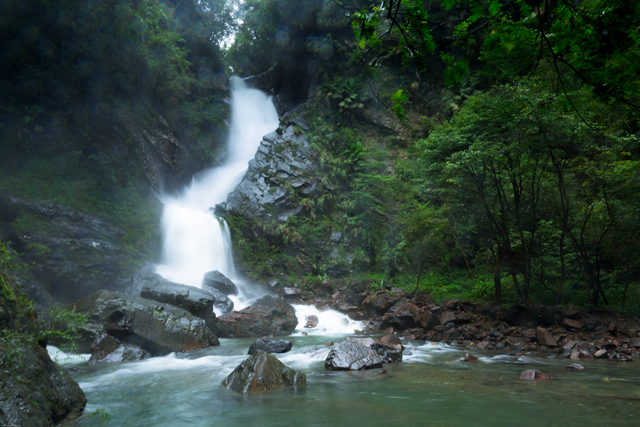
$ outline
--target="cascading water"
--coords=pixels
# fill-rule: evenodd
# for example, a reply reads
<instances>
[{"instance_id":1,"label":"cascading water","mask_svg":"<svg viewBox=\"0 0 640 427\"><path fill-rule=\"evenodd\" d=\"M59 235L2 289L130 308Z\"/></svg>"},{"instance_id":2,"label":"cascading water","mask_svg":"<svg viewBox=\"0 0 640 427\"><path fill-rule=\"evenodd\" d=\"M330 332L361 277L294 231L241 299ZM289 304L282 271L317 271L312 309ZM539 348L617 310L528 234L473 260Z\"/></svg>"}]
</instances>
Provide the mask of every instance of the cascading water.
<instances>
[{"instance_id":1,"label":"cascading water","mask_svg":"<svg viewBox=\"0 0 640 427\"><path fill-rule=\"evenodd\" d=\"M164 209L161 221L163 237L162 263L156 267L157 273L175 282L200 287L204 274L215 269L233 280L239 287L241 293L235 302L237 310L249 297L247 284L237 277L232 256L230 234L226 223L216 218L210 213L209 208L221 203L240 181L248 168L248 163L254 156L263 136L275 130L278 125L278 116L271 99L258 90L248 88L242 80L234 77L230 80L232 91L232 118L229 137L228 158L225 165L212 168L199 177L193 179L191 185L178 196L167 196L163 197Z\"/></svg>"}]
</instances>

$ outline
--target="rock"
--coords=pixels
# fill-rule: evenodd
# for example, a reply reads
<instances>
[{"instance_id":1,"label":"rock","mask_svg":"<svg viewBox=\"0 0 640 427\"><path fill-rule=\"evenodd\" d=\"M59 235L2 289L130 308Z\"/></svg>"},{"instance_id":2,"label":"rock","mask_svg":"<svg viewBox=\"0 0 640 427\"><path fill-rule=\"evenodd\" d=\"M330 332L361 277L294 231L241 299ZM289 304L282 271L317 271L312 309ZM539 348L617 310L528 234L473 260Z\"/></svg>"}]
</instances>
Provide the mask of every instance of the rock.
<instances>
[{"instance_id":1,"label":"rock","mask_svg":"<svg viewBox=\"0 0 640 427\"><path fill-rule=\"evenodd\" d=\"M394 346L390 346L384 345L378 342L375 342L368 347L374 350L382 359L382 363L390 363L401 362L403 357L402 347L400 345L400 349L398 349Z\"/></svg>"},{"instance_id":2,"label":"rock","mask_svg":"<svg viewBox=\"0 0 640 427\"><path fill-rule=\"evenodd\" d=\"M292 298L299 297L302 293L300 289L292 287L284 287L283 290L282 296L289 299Z\"/></svg>"},{"instance_id":3,"label":"rock","mask_svg":"<svg viewBox=\"0 0 640 427\"><path fill-rule=\"evenodd\" d=\"M593 355L597 358L604 357L606 357L607 353L607 350L603 349L600 349Z\"/></svg>"},{"instance_id":4,"label":"rock","mask_svg":"<svg viewBox=\"0 0 640 427\"><path fill-rule=\"evenodd\" d=\"M239 291L236 285L229 279L221 273L216 270L205 274L202 281L202 285L203 289L210 289L212 288L217 290L221 293L226 296L231 295L238 295Z\"/></svg>"},{"instance_id":5,"label":"rock","mask_svg":"<svg viewBox=\"0 0 640 427\"><path fill-rule=\"evenodd\" d=\"M640 338L632 338L629 343L629 346L632 347L636 348L640 348Z\"/></svg>"},{"instance_id":6,"label":"rock","mask_svg":"<svg viewBox=\"0 0 640 427\"><path fill-rule=\"evenodd\" d=\"M440 316L439 320L441 325L445 325L452 322L456 319L456 316L454 312L448 311L441 316Z\"/></svg>"},{"instance_id":7,"label":"rock","mask_svg":"<svg viewBox=\"0 0 640 427\"><path fill-rule=\"evenodd\" d=\"M585 369L582 365L573 363L575 364L571 364L565 367L565 370L583 370Z\"/></svg>"},{"instance_id":8,"label":"rock","mask_svg":"<svg viewBox=\"0 0 640 427\"><path fill-rule=\"evenodd\" d=\"M306 323L305 328L316 328L318 324L319 320L317 316L315 315L307 315L305 321L306 319Z\"/></svg>"},{"instance_id":9,"label":"rock","mask_svg":"<svg viewBox=\"0 0 640 427\"><path fill-rule=\"evenodd\" d=\"M563 321L563 324L570 328L580 330L578 329L582 329L584 325L581 322L567 318L566 317Z\"/></svg>"},{"instance_id":10,"label":"rock","mask_svg":"<svg viewBox=\"0 0 640 427\"><path fill-rule=\"evenodd\" d=\"M46 350L37 344L23 343L16 346L4 343L0 353L0 363L5 367L0 372L0 426L45 426L56 425L66 419L72 419L78 416L83 412L87 401L83 392L67 371L52 361ZM12 364L7 363L9 357Z\"/></svg>"},{"instance_id":11,"label":"rock","mask_svg":"<svg viewBox=\"0 0 640 427\"><path fill-rule=\"evenodd\" d=\"M284 365L274 356L264 351L257 351L235 368L233 372L223 380L222 385L227 388L242 394L256 393L280 387L301 387L306 385L306 375L302 372L296 371Z\"/></svg>"},{"instance_id":12,"label":"rock","mask_svg":"<svg viewBox=\"0 0 640 427\"><path fill-rule=\"evenodd\" d=\"M396 301L394 297L386 294L386 292L382 292L367 296L363 301L361 305L365 313L369 315L380 314L386 313Z\"/></svg>"},{"instance_id":13,"label":"rock","mask_svg":"<svg viewBox=\"0 0 640 427\"><path fill-rule=\"evenodd\" d=\"M204 348L214 345L219 345L216 335L207 328L205 321L192 315L183 309L170 305L148 300L138 297L101 290L72 304L71 307L79 313L87 313L89 317L89 322L94 327L109 334L127 344L137 345L154 356L165 355L171 352L178 352Z\"/></svg>"},{"instance_id":14,"label":"rock","mask_svg":"<svg viewBox=\"0 0 640 427\"><path fill-rule=\"evenodd\" d=\"M3 233L3 240L11 240L15 251L22 254L20 259L31 266L30 272L35 276L43 289L34 289L39 295L34 295L43 303L47 303L46 293L61 303L70 303L86 296L100 289L107 288L113 291L126 291L130 284L130 278L142 264L143 255L126 249L124 240L125 232L102 218L73 210L48 200L35 202L29 202L15 197L3 195L0 198L0 228L7 224L7 233ZM17 229L13 226L18 218L29 218L30 227L28 231Z\"/></svg>"},{"instance_id":15,"label":"rock","mask_svg":"<svg viewBox=\"0 0 640 427\"><path fill-rule=\"evenodd\" d=\"M89 364L122 362L129 361L142 360L150 358L151 354L137 346L132 344L121 344L120 341L103 332L98 334L92 346L93 352L88 362Z\"/></svg>"},{"instance_id":16,"label":"rock","mask_svg":"<svg viewBox=\"0 0 640 427\"><path fill-rule=\"evenodd\" d=\"M540 371L536 370L527 370L521 372L520 379L527 380L545 380L552 379L554 378L550 376L545 374Z\"/></svg>"},{"instance_id":17,"label":"rock","mask_svg":"<svg viewBox=\"0 0 640 427\"><path fill-rule=\"evenodd\" d=\"M470 362L478 361L478 358L475 356L468 353L461 359L461 361Z\"/></svg>"},{"instance_id":18,"label":"rock","mask_svg":"<svg viewBox=\"0 0 640 427\"><path fill-rule=\"evenodd\" d=\"M248 351L249 355L253 354L258 351L264 351L268 353L284 353L288 352L292 349L293 343L292 341L282 340L258 339L251 345Z\"/></svg>"},{"instance_id":19,"label":"rock","mask_svg":"<svg viewBox=\"0 0 640 427\"><path fill-rule=\"evenodd\" d=\"M271 333L276 336L289 335L294 331L298 323L294 308L286 302L275 297L267 295L253 302L251 306L245 308L239 311L234 311L219 317L215 327L215 331L219 336L235 338L242 337L262 337Z\"/></svg>"},{"instance_id":20,"label":"rock","mask_svg":"<svg viewBox=\"0 0 640 427\"><path fill-rule=\"evenodd\" d=\"M413 303L402 303L396 310L385 315L383 318L382 326L383 328L392 327L402 330L416 327L428 329L435 327L438 324L436 318L429 311L421 309Z\"/></svg>"},{"instance_id":21,"label":"rock","mask_svg":"<svg viewBox=\"0 0 640 427\"><path fill-rule=\"evenodd\" d=\"M379 343L385 346L391 347L392 348L398 351L402 351L403 347L401 341L399 337L395 335L385 335L377 341Z\"/></svg>"},{"instance_id":22,"label":"rock","mask_svg":"<svg viewBox=\"0 0 640 427\"><path fill-rule=\"evenodd\" d=\"M325 361L325 369L332 370L355 370L381 368L383 362L377 352L356 342L347 340L340 343L331 350Z\"/></svg>"},{"instance_id":23,"label":"rock","mask_svg":"<svg viewBox=\"0 0 640 427\"><path fill-rule=\"evenodd\" d=\"M536 329L536 336L539 344L542 345L549 347L555 347L558 345L556 341L551 333L545 329L540 327Z\"/></svg>"},{"instance_id":24,"label":"rock","mask_svg":"<svg viewBox=\"0 0 640 427\"><path fill-rule=\"evenodd\" d=\"M213 311L214 303L218 302L212 293L202 289L172 282L153 272L147 267L134 275L129 293L135 296L139 296L146 299L168 304L184 309L193 315L204 319L210 326L215 320L215 315ZM220 298L228 299L225 295Z\"/></svg>"},{"instance_id":25,"label":"rock","mask_svg":"<svg viewBox=\"0 0 640 427\"><path fill-rule=\"evenodd\" d=\"M484 341L476 344L476 347L481 350L486 350L489 344L489 342L488 341Z\"/></svg>"}]
</instances>

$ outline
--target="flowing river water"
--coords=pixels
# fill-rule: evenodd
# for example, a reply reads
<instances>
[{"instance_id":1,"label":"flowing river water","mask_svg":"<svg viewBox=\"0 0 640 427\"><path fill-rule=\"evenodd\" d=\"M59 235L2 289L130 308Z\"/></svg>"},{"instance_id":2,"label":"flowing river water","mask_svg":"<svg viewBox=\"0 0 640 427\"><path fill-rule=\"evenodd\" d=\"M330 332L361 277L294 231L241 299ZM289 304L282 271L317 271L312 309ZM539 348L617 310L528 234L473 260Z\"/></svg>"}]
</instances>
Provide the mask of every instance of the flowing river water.
<instances>
[{"instance_id":1,"label":"flowing river water","mask_svg":"<svg viewBox=\"0 0 640 427\"><path fill-rule=\"evenodd\" d=\"M86 415L100 408L112 416L109 425L128 426L495 426L639 425L640 416L640 364L592 360L582 361L585 371L563 371L569 360L548 359L540 355L514 355L472 351L480 360L476 362L460 362L465 349L428 342L406 341L404 361L371 371L337 372L324 370L324 361L331 348L324 344L344 340L362 325L335 311L320 312L313 307L297 305L298 329L288 338L294 342L292 351L277 356L284 364L307 373L307 386L300 389L282 389L252 396L242 396L221 386L222 380L247 357L247 351L254 339L220 339L220 346L136 362L86 365L86 358L74 356L70 359L50 348L52 355L61 363L78 363L81 370L73 376L87 395ZM229 155L226 165L212 169L198 178L180 196L164 197L165 208L161 224L164 236L163 259L156 271L173 281L199 287L204 272L218 270L238 283L241 293L234 301L237 310L265 291L238 277L234 267L228 226L210 215L209 208L223 201L241 179L264 134L277 128L278 117L269 98L258 91L246 88L240 79L232 79L233 95ZM552 376L555 380L536 382L519 380L520 372L527 369L538 369ZM319 326L302 335L305 318L309 313L319 316ZM79 426L101 426L100 417L81 419Z\"/></svg>"}]
</instances>

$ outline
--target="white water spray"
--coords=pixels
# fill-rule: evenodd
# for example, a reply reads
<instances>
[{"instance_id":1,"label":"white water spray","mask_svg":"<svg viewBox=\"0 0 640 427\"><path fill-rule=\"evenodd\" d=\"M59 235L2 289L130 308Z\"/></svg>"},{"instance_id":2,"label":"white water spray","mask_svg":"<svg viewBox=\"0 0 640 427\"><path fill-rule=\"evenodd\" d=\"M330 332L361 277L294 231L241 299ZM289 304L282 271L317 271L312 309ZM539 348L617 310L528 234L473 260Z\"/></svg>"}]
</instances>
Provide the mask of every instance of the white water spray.
<instances>
[{"instance_id":1,"label":"white water spray","mask_svg":"<svg viewBox=\"0 0 640 427\"><path fill-rule=\"evenodd\" d=\"M226 200L227 196L241 180L248 167L248 163L254 156L263 136L275 130L278 125L278 116L271 99L258 90L248 88L240 78L232 78L232 117L228 145L229 156L225 165L212 168L196 179L177 197L163 197L164 209L161 221L163 237L162 263L156 267L157 273L174 282L199 287L205 273L214 270L218 270L238 284L241 292L246 290L235 271L229 230L225 222L214 217L208 209ZM240 300L246 300L245 295L240 295Z\"/></svg>"}]
</instances>

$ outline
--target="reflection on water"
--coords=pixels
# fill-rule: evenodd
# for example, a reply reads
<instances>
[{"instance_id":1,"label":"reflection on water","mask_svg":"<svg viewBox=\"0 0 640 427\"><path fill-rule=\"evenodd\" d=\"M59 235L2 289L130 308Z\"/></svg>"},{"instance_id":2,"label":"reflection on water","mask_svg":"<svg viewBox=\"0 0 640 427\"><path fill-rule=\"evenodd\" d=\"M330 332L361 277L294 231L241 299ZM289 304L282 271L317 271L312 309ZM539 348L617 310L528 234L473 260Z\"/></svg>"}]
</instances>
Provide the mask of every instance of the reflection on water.
<instances>
[{"instance_id":1,"label":"reflection on water","mask_svg":"<svg viewBox=\"0 0 640 427\"><path fill-rule=\"evenodd\" d=\"M86 393L89 403L86 413L102 408L113 416L112 425L135 426L350 426L354 424L376 426L497 426L638 425L640 414L640 400L619 399L615 396L640 398L640 364L589 360L580 362L586 369L582 371L563 371L569 360L548 359L535 355L518 356L485 352L473 352L481 359L477 362L460 362L465 350L440 344L408 342L404 345L412 354L399 364L385 365L385 371L343 372L325 371L323 362L330 349L324 343L346 339L344 335L284 337L294 341L293 351L276 356L286 364L307 373L307 387L301 390L283 390L255 396L241 396L220 386L220 382L245 358L252 339L221 340L221 346L184 354L115 365L83 366L81 374L74 376ZM557 380L537 382L519 380L519 372L526 369L540 369ZM79 422L83 426L99 426L100 420L89 419Z\"/></svg>"}]
</instances>

